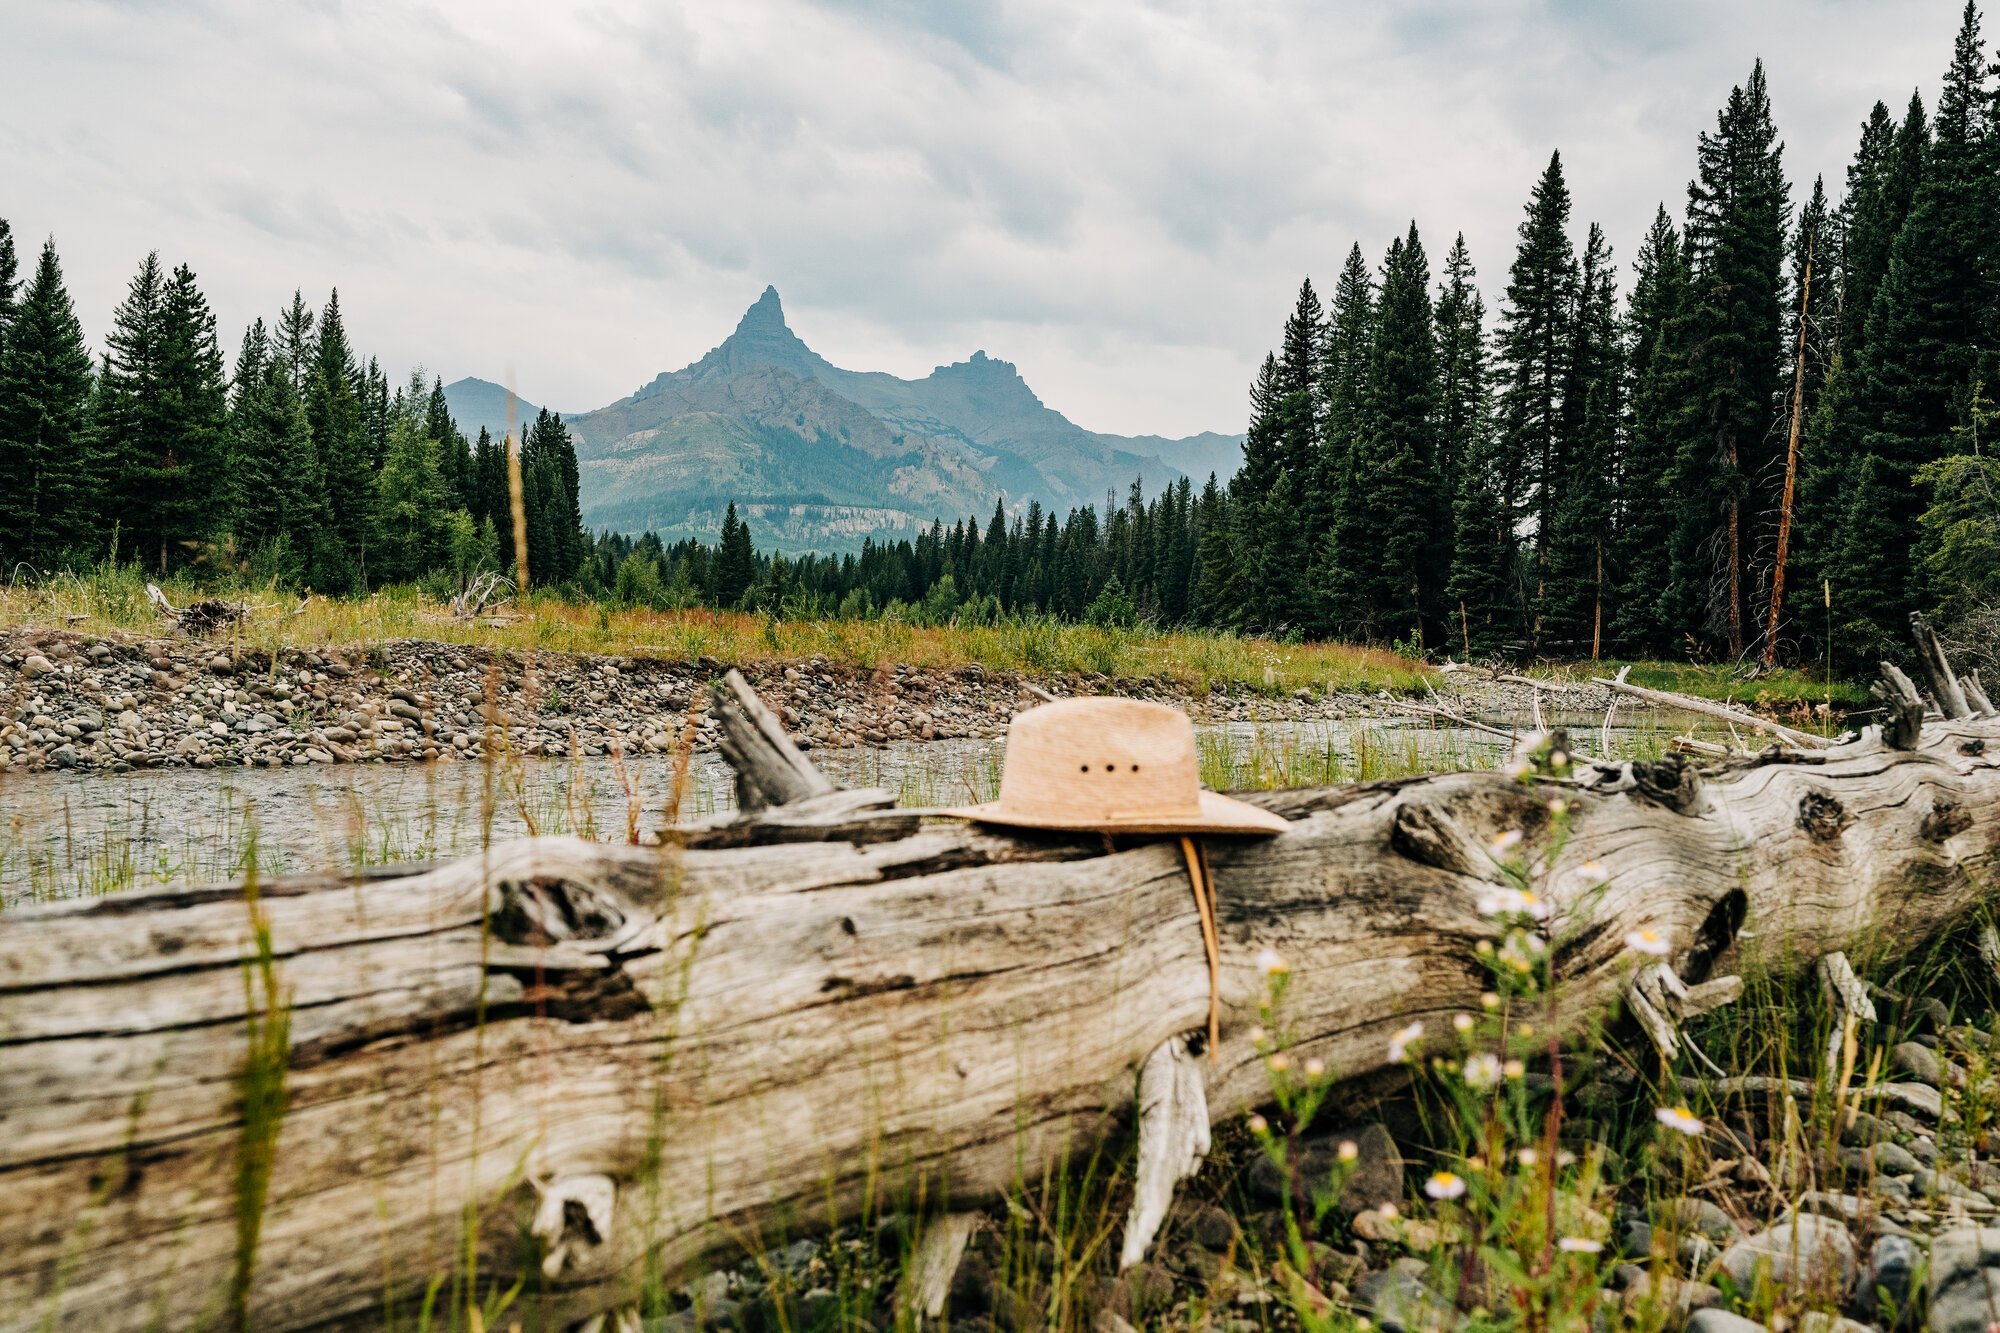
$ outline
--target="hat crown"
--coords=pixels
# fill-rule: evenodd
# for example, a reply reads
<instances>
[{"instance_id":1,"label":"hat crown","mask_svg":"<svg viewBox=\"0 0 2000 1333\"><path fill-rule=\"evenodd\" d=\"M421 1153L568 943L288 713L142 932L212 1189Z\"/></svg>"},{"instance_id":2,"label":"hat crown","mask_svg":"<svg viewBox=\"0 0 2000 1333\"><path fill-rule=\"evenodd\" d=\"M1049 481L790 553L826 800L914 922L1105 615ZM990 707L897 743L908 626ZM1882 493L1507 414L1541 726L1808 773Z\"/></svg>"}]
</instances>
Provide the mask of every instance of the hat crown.
<instances>
[{"instance_id":1,"label":"hat crown","mask_svg":"<svg viewBox=\"0 0 2000 1333\"><path fill-rule=\"evenodd\" d=\"M1079 827L1116 824L1153 816L1170 819L1200 818L1201 805L1197 751L1193 724L1180 710L1144 701L1109 697L1060 700L1017 715L1010 726L998 806L1009 815Z\"/></svg>"}]
</instances>

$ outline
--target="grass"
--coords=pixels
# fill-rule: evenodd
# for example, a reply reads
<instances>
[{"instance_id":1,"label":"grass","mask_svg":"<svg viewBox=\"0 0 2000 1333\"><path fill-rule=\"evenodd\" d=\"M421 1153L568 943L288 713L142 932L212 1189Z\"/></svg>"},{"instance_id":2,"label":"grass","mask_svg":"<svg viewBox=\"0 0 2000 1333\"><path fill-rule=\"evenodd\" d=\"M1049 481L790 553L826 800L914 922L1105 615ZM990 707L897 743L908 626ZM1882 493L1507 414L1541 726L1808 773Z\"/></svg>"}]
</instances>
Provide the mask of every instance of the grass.
<instances>
[{"instance_id":1,"label":"grass","mask_svg":"<svg viewBox=\"0 0 2000 1333\"><path fill-rule=\"evenodd\" d=\"M625 610L535 597L503 624L459 622L413 588L387 588L360 599L313 598L299 611L294 597L270 587L227 586L170 578L164 589L175 605L215 595L244 600L259 609L231 634L237 645L270 653L286 648L348 647L401 638L522 651L536 649L685 660L706 657L737 664L820 658L861 670L893 665L938 668L971 666L1043 677L1072 674L1170 681L1198 695L1218 686L1276 695L1297 690L1416 693L1443 680L1436 671L1388 650L1335 642L1290 643L1226 633L1104 629L1029 616L990 626L918 626L891 620L784 620L734 612ZM145 598L145 578L135 567L125 566L0 588L0 628L65 628L79 633L160 635L164 623ZM1786 670L1754 674L1723 666L1647 662L1632 664L1635 683L1785 712L1828 702L1835 710L1867 706L1866 691L1842 681L1829 686L1809 672ZM1571 679L1614 672L1623 662L1537 667L1532 674Z\"/></svg>"}]
</instances>

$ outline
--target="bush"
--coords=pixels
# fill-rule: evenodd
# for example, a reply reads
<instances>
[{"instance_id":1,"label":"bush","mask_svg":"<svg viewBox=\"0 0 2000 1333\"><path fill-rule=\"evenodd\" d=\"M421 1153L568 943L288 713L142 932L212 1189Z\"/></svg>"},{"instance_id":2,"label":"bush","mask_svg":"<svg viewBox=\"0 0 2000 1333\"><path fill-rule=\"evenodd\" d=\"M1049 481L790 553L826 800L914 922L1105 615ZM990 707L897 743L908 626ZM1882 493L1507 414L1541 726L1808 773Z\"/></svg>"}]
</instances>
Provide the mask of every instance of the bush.
<instances>
[{"instance_id":1,"label":"bush","mask_svg":"<svg viewBox=\"0 0 2000 1333\"><path fill-rule=\"evenodd\" d=\"M1119 577L1114 573L1095 599L1085 611L1084 620L1090 626L1101 629L1131 629L1136 625L1138 618L1137 608L1125 590Z\"/></svg>"}]
</instances>

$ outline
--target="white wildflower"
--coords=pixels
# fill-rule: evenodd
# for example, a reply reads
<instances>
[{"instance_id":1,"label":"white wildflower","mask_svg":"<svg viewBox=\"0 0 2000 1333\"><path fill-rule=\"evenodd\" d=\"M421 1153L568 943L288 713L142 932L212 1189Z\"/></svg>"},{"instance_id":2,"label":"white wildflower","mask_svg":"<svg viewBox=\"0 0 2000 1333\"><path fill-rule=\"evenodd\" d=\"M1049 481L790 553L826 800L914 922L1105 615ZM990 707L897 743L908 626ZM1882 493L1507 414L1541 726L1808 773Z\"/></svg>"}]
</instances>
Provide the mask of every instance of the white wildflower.
<instances>
[{"instance_id":1,"label":"white wildflower","mask_svg":"<svg viewBox=\"0 0 2000 1333\"><path fill-rule=\"evenodd\" d=\"M1463 1179L1451 1172L1439 1172L1431 1176L1424 1186L1425 1193L1434 1200L1448 1200L1460 1198L1466 1192L1466 1185Z\"/></svg>"},{"instance_id":2,"label":"white wildflower","mask_svg":"<svg viewBox=\"0 0 2000 1333\"><path fill-rule=\"evenodd\" d=\"M1268 976L1280 974L1288 971L1289 967L1285 960L1274 950L1267 948L1257 952L1256 961L1259 970Z\"/></svg>"},{"instance_id":3,"label":"white wildflower","mask_svg":"<svg viewBox=\"0 0 2000 1333\"><path fill-rule=\"evenodd\" d=\"M1569 1253L1596 1254L1603 1250L1603 1242L1584 1237L1565 1236L1559 1240L1558 1246L1561 1251Z\"/></svg>"},{"instance_id":4,"label":"white wildflower","mask_svg":"<svg viewBox=\"0 0 2000 1333\"><path fill-rule=\"evenodd\" d=\"M1657 1120L1663 1125L1689 1137L1702 1135L1705 1130L1704 1123L1685 1107L1658 1107L1655 1112Z\"/></svg>"},{"instance_id":5,"label":"white wildflower","mask_svg":"<svg viewBox=\"0 0 2000 1333\"><path fill-rule=\"evenodd\" d=\"M1354 1140L1342 1140L1337 1149L1337 1158L1343 1162L1352 1162L1358 1160L1358 1146Z\"/></svg>"},{"instance_id":6,"label":"white wildflower","mask_svg":"<svg viewBox=\"0 0 2000 1333\"><path fill-rule=\"evenodd\" d=\"M1609 878L1609 873L1598 861L1590 860L1577 867L1572 873L1572 877L1583 887L1593 887L1604 884Z\"/></svg>"},{"instance_id":7,"label":"white wildflower","mask_svg":"<svg viewBox=\"0 0 2000 1333\"><path fill-rule=\"evenodd\" d=\"M1460 1033L1468 1032L1475 1026L1475 1019L1469 1014L1461 1013L1454 1016L1452 1021L1454 1029Z\"/></svg>"},{"instance_id":8,"label":"white wildflower","mask_svg":"<svg viewBox=\"0 0 2000 1333\"><path fill-rule=\"evenodd\" d=\"M1393 1034L1388 1044L1388 1061L1393 1064L1404 1063L1408 1057L1408 1047L1417 1042L1424 1034L1424 1024L1420 1021L1415 1021Z\"/></svg>"},{"instance_id":9,"label":"white wildflower","mask_svg":"<svg viewBox=\"0 0 2000 1333\"><path fill-rule=\"evenodd\" d=\"M1500 834L1492 840L1491 851L1496 857L1504 855L1523 843L1524 835L1520 829L1510 829Z\"/></svg>"},{"instance_id":10,"label":"white wildflower","mask_svg":"<svg viewBox=\"0 0 2000 1333\"><path fill-rule=\"evenodd\" d=\"M1501 1079L1501 1062L1497 1056L1482 1052L1469 1056L1465 1062L1463 1076L1467 1084L1476 1089L1485 1089L1496 1085Z\"/></svg>"},{"instance_id":11,"label":"white wildflower","mask_svg":"<svg viewBox=\"0 0 2000 1333\"><path fill-rule=\"evenodd\" d=\"M1625 946L1635 952L1655 957L1663 957L1671 953L1671 945L1663 936L1650 929L1640 929L1628 933L1624 938Z\"/></svg>"}]
</instances>

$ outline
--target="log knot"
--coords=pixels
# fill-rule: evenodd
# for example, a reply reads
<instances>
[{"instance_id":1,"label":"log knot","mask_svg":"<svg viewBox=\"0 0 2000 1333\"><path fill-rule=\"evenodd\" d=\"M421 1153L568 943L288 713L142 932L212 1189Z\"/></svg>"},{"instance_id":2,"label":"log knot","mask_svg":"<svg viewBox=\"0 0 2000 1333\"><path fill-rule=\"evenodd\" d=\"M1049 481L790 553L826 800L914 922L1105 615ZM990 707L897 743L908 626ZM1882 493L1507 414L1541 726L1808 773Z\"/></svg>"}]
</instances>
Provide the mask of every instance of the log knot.
<instances>
[{"instance_id":1,"label":"log knot","mask_svg":"<svg viewBox=\"0 0 2000 1333\"><path fill-rule=\"evenodd\" d=\"M1939 801L1925 817L1920 828L1921 836L1928 841L1940 843L1972 826L1971 816L1957 802Z\"/></svg>"},{"instance_id":2,"label":"log knot","mask_svg":"<svg viewBox=\"0 0 2000 1333\"><path fill-rule=\"evenodd\" d=\"M1845 807L1839 800L1824 792L1811 789L1800 799L1797 823L1816 842L1835 842L1852 821Z\"/></svg>"},{"instance_id":3,"label":"log knot","mask_svg":"<svg viewBox=\"0 0 2000 1333\"><path fill-rule=\"evenodd\" d=\"M491 918L491 929L498 940L515 945L545 945L567 941L595 941L615 938L626 924L626 914L616 902L592 886L560 876L533 876L521 879L502 881L495 886L500 901Z\"/></svg>"},{"instance_id":4,"label":"log knot","mask_svg":"<svg viewBox=\"0 0 2000 1333\"><path fill-rule=\"evenodd\" d=\"M1656 804L1685 815L1694 808L1698 795L1699 779L1680 753L1672 753L1655 760L1635 761L1631 766L1633 786L1638 795Z\"/></svg>"}]
</instances>

